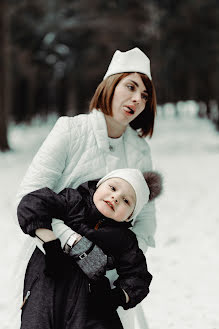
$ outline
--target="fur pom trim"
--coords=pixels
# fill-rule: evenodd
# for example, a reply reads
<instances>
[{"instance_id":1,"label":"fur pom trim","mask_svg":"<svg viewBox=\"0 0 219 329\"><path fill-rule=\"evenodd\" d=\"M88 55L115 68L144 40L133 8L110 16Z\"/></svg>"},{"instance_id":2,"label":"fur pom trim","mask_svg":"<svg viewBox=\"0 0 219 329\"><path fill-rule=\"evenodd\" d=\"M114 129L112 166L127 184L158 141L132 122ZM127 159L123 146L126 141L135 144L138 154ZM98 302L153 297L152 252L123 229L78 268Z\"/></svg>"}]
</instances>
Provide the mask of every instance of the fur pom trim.
<instances>
[{"instance_id":1,"label":"fur pom trim","mask_svg":"<svg viewBox=\"0 0 219 329\"><path fill-rule=\"evenodd\" d=\"M161 193L163 189L163 180L161 174L155 171L147 171L149 172L144 172L143 175L145 179L147 184L150 191L149 200L150 201L154 199L161 194Z\"/></svg>"}]
</instances>

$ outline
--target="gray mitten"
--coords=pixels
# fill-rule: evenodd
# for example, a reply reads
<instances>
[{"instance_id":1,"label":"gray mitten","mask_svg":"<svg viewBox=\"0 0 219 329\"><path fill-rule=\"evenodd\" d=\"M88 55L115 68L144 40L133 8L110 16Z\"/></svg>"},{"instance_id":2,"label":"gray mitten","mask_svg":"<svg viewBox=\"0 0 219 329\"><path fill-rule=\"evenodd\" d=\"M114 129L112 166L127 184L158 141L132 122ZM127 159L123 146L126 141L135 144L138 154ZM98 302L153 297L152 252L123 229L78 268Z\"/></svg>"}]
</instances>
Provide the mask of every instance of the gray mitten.
<instances>
[{"instance_id":1,"label":"gray mitten","mask_svg":"<svg viewBox=\"0 0 219 329\"><path fill-rule=\"evenodd\" d=\"M74 258L78 265L88 278L92 280L97 280L101 275L105 274L106 271L107 257L99 247L85 237L82 237L74 246L71 250L70 249L69 255Z\"/></svg>"}]
</instances>

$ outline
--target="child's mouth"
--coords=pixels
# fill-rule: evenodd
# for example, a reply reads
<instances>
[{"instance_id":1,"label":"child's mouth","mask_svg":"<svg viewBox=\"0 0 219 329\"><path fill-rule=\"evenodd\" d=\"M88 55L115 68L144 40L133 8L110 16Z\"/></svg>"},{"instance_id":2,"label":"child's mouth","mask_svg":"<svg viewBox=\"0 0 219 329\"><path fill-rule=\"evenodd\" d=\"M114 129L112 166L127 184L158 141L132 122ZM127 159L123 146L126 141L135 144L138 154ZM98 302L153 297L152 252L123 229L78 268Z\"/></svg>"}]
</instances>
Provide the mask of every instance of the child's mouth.
<instances>
[{"instance_id":1,"label":"child's mouth","mask_svg":"<svg viewBox=\"0 0 219 329\"><path fill-rule=\"evenodd\" d=\"M114 209L113 204L109 201L105 201L104 199L104 201L114 212Z\"/></svg>"}]
</instances>

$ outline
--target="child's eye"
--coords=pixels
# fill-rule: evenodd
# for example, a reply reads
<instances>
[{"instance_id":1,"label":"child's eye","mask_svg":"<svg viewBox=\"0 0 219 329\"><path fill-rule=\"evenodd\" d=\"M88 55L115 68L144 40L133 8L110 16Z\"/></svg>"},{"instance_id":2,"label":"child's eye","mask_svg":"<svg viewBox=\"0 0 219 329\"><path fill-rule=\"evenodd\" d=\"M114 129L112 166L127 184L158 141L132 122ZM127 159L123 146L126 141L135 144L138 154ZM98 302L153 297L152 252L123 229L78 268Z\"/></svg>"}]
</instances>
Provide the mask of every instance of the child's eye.
<instances>
[{"instance_id":1,"label":"child's eye","mask_svg":"<svg viewBox=\"0 0 219 329\"><path fill-rule=\"evenodd\" d=\"M127 204L129 204L129 201L126 199L124 199L124 202Z\"/></svg>"},{"instance_id":2,"label":"child's eye","mask_svg":"<svg viewBox=\"0 0 219 329\"><path fill-rule=\"evenodd\" d=\"M112 191L116 191L115 187L111 185L109 185Z\"/></svg>"}]
</instances>

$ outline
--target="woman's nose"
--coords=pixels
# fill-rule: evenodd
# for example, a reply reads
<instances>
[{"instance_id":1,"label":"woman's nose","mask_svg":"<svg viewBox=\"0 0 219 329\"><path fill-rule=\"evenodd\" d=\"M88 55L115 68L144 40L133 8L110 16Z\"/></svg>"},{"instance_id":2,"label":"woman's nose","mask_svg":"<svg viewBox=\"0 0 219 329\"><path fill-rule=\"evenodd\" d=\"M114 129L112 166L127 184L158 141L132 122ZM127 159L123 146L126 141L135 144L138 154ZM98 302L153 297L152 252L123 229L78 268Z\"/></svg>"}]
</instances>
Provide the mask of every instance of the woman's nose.
<instances>
[{"instance_id":1,"label":"woman's nose","mask_svg":"<svg viewBox=\"0 0 219 329\"><path fill-rule=\"evenodd\" d=\"M139 92L135 92L132 97L132 101L135 103L140 103L141 98L141 94Z\"/></svg>"}]
</instances>

